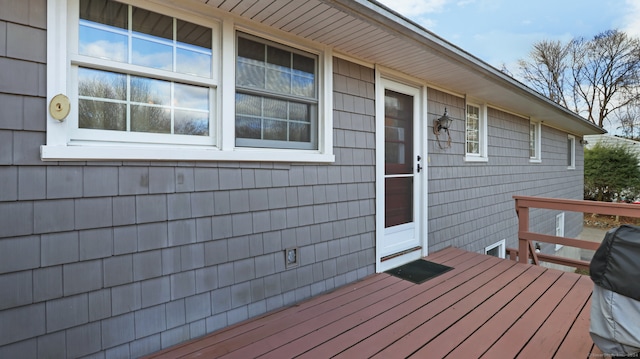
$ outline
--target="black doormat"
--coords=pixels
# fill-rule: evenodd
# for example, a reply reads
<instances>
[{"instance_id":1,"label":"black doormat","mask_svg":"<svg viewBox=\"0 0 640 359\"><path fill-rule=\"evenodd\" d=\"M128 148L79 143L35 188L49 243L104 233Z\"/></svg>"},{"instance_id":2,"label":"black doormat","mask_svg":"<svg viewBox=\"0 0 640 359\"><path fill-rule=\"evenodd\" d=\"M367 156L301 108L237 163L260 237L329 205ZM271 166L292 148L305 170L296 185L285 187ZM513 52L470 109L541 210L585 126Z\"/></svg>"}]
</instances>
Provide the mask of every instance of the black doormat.
<instances>
[{"instance_id":1,"label":"black doormat","mask_svg":"<svg viewBox=\"0 0 640 359\"><path fill-rule=\"evenodd\" d=\"M387 271L385 273L419 284L446 272L454 268L421 259L419 259Z\"/></svg>"}]
</instances>

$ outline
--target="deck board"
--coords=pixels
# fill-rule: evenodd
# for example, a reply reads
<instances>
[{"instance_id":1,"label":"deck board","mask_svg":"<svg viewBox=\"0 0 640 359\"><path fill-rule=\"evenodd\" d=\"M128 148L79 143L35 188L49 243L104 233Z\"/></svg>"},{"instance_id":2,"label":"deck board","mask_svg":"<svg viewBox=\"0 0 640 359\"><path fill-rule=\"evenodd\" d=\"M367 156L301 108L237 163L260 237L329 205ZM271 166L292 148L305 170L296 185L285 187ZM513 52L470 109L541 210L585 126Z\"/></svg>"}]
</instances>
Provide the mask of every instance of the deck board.
<instances>
[{"instance_id":1,"label":"deck board","mask_svg":"<svg viewBox=\"0 0 640 359\"><path fill-rule=\"evenodd\" d=\"M192 341L153 354L148 358L276 358L298 358L409 357L470 358L519 357L524 358L551 357L562 358L569 357L584 358L602 353L593 344L588 332L589 322L590 296L593 285L588 277L515 262L452 248L448 248L428 256L427 260L454 267L454 269L418 285L381 272L298 304L239 323Z\"/></svg>"}]
</instances>

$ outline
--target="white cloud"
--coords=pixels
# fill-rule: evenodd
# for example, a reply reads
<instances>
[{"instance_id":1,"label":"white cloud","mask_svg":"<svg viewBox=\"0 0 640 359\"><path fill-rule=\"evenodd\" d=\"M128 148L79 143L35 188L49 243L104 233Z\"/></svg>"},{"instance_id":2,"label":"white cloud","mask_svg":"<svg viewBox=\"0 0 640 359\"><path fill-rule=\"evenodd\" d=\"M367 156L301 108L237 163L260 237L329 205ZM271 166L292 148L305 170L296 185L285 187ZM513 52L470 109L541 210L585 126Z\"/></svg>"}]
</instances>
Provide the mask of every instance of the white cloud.
<instances>
[{"instance_id":1,"label":"white cloud","mask_svg":"<svg viewBox=\"0 0 640 359\"><path fill-rule=\"evenodd\" d=\"M457 2L457 5L461 7L468 6L466 5L472 4L476 2L476 0L462 0Z\"/></svg>"},{"instance_id":2,"label":"white cloud","mask_svg":"<svg viewBox=\"0 0 640 359\"><path fill-rule=\"evenodd\" d=\"M627 5L629 8L627 13L623 21L623 26L622 30L628 34L633 36L640 37L640 3L636 0L626 0Z\"/></svg>"},{"instance_id":3,"label":"white cloud","mask_svg":"<svg viewBox=\"0 0 640 359\"><path fill-rule=\"evenodd\" d=\"M428 14L440 12L449 1L450 0L418 0L420 1L412 0L380 0L381 3L406 17L416 18Z\"/></svg>"}]
</instances>

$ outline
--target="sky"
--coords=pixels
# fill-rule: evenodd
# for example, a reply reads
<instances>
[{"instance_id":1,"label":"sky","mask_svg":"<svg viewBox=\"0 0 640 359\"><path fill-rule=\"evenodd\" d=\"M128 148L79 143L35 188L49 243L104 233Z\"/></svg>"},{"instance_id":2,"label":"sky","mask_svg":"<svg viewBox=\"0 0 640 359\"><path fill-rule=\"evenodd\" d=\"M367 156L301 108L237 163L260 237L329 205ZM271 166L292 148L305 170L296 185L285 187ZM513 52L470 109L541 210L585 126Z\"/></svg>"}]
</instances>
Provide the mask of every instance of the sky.
<instances>
[{"instance_id":1,"label":"sky","mask_svg":"<svg viewBox=\"0 0 640 359\"><path fill-rule=\"evenodd\" d=\"M640 0L439 0L377 0L381 3L458 47L499 69L505 65L510 72L517 77L517 60L526 58L534 43L541 40L560 40L565 42L573 38L583 37L587 39L607 30L618 29L631 35L640 37Z\"/></svg>"}]
</instances>

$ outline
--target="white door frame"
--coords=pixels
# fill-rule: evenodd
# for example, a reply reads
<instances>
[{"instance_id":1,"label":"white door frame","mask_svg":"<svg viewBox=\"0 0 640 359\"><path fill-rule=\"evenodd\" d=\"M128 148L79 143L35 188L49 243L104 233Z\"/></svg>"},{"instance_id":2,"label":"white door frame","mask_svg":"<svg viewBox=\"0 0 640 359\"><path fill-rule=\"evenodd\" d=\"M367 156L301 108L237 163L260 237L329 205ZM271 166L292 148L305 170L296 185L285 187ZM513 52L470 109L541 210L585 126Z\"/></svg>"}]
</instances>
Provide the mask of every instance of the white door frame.
<instances>
[{"instance_id":1,"label":"white door frame","mask_svg":"<svg viewBox=\"0 0 640 359\"><path fill-rule=\"evenodd\" d=\"M427 101L426 86L385 70L383 74L376 66L376 107L375 118L376 162L375 176L376 180L376 272L382 272L422 257L428 255L427 226L427 185L428 175L427 132L428 127L426 107ZM416 181L414 199L416 234L421 249L408 252L382 261L386 253L382 253L382 245L385 233L385 103L385 89L389 89L414 96L414 104L417 108L414 112L414 126L416 130L414 134L414 181ZM420 165L422 169L418 175L415 170L417 165L417 156L421 157Z\"/></svg>"}]
</instances>

